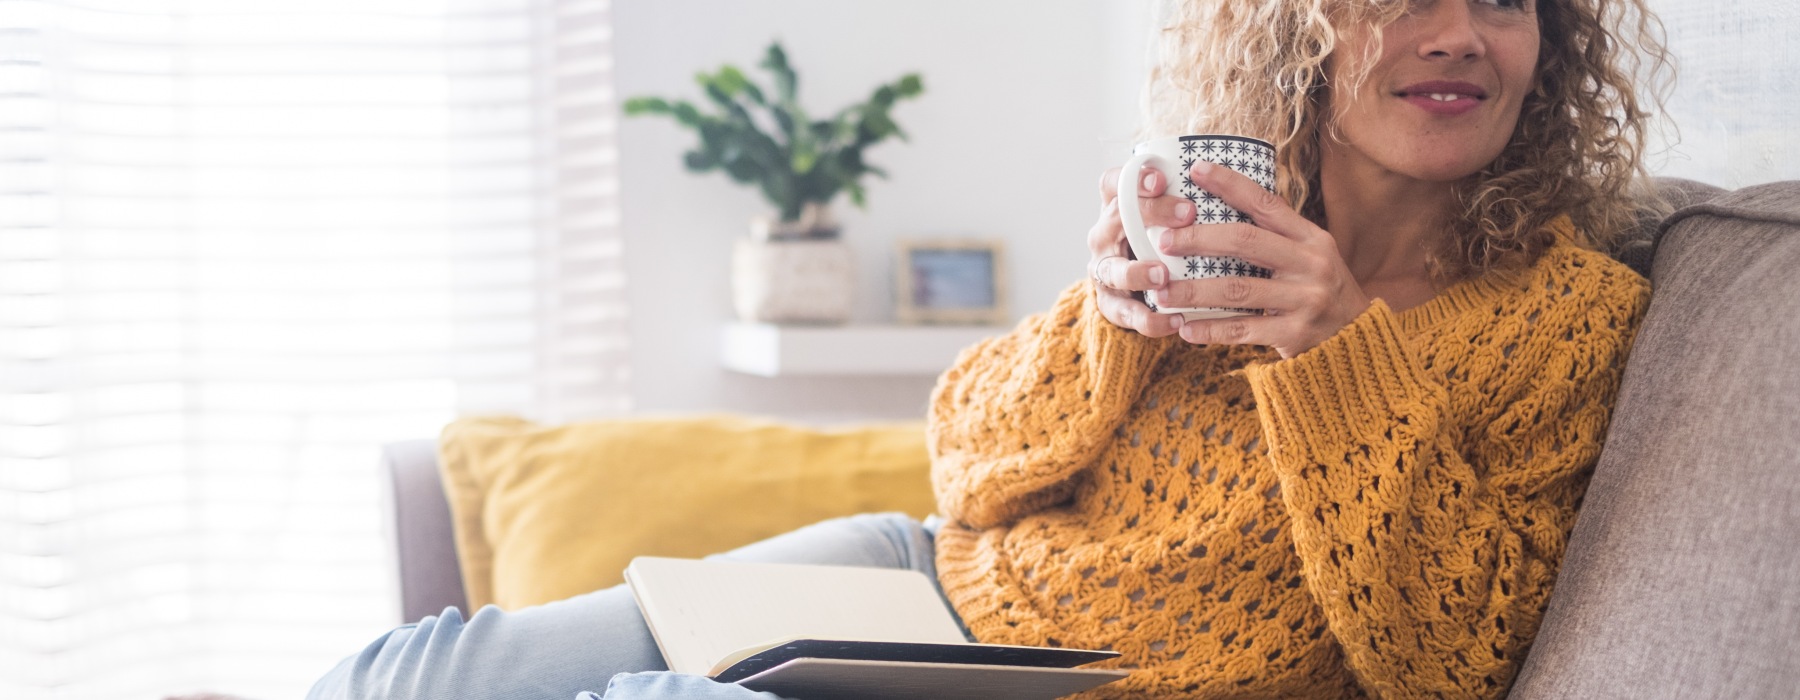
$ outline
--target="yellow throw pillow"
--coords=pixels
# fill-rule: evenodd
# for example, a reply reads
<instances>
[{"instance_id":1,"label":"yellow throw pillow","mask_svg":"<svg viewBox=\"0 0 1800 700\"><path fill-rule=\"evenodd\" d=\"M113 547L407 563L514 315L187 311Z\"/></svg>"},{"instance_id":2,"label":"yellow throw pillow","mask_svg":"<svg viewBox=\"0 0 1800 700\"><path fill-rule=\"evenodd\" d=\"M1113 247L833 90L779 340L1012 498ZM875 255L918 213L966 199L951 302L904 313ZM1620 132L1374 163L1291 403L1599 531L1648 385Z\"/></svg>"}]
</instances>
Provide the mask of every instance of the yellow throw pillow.
<instances>
[{"instance_id":1,"label":"yellow throw pillow","mask_svg":"<svg viewBox=\"0 0 1800 700\"><path fill-rule=\"evenodd\" d=\"M512 417L467 418L450 423L439 439L439 457L471 611L489 603L511 610L558 600L620 583L630 558L641 555L696 557L724 551L832 517L863 512L901 511L921 518L934 510L922 421L820 431L734 415L662 418L632 418L547 426Z\"/></svg>"}]
</instances>

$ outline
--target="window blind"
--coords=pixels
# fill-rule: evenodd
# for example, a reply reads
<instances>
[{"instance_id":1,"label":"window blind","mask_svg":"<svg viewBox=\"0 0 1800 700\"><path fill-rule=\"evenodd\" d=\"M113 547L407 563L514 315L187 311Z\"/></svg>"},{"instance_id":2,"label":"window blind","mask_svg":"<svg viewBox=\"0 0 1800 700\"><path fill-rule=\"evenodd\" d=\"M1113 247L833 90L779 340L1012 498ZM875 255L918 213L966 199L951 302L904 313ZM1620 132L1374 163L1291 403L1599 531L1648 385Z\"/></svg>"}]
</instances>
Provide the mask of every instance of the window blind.
<instances>
[{"instance_id":1,"label":"window blind","mask_svg":"<svg viewBox=\"0 0 1800 700\"><path fill-rule=\"evenodd\" d=\"M149 697L208 689L259 698L300 697L315 677L398 622L391 559L382 534L376 469L380 443L432 436L458 412L508 412L565 421L628 409L623 281L617 212L609 4L601 0L0 0L0 697L12 699Z\"/></svg>"}]
</instances>

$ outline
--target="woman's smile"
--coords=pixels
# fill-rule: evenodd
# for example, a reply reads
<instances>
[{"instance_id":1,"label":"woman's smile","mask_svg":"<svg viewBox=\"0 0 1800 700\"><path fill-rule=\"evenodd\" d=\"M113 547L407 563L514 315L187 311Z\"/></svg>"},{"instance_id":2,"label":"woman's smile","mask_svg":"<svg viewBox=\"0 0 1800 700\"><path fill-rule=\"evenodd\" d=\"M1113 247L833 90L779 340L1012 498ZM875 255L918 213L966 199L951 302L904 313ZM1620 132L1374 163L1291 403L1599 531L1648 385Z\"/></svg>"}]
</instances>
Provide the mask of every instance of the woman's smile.
<instances>
[{"instance_id":1,"label":"woman's smile","mask_svg":"<svg viewBox=\"0 0 1800 700\"><path fill-rule=\"evenodd\" d=\"M1474 84L1458 81L1429 81L1410 85L1396 92L1395 96L1432 114L1446 116L1459 116L1480 108L1487 98L1487 91Z\"/></svg>"}]
</instances>

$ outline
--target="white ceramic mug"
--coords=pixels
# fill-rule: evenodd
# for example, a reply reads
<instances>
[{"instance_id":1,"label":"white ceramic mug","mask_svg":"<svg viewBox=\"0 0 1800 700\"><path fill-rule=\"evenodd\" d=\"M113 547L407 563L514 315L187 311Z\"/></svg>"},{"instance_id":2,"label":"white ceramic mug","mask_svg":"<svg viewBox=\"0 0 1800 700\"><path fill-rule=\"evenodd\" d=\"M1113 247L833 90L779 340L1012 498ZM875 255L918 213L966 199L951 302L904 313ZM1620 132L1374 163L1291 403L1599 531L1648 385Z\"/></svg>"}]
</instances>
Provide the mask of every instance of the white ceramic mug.
<instances>
[{"instance_id":1,"label":"white ceramic mug","mask_svg":"<svg viewBox=\"0 0 1800 700\"><path fill-rule=\"evenodd\" d=\"M1269 277L1272 272L1235 257L1182 256L1162 254L1153 243L1165 227L1145 227L1140 208L1138 190L1144 166L1157 169L1171 185L1167 193L1187 197L1196 206L1195 225L1254 221L1211 193L1196 187L1187 174L1193 163L1201 160L1223 166L1247 176L1270 192L1274 192L1275 148L1267 142L1243 136L1202 134L1160 138L1135 145L1133 154L1120 171L1118 187L1120 214L1128 242L1136 260L1161 260L1169 270L1171 281L1228 276ZM1157 307L1154 290L1145 294L1146 303L1161 313L1179 313L1190 320L1261 314L1259 309L1199 307L1187 308Z\"/></svg>"}]
</instances>

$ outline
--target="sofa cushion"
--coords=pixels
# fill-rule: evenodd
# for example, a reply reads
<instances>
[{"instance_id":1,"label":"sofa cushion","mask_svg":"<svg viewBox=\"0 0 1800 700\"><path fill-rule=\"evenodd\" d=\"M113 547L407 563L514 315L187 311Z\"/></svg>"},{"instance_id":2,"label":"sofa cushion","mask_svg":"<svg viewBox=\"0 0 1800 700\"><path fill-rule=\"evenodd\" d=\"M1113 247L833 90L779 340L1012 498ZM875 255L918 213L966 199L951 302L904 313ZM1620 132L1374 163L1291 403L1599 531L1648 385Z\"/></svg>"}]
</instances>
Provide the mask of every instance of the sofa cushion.
<instances>
[{"instance_id":1,"label":"sofa cushion","mask_svg":"<svg viewBox=\"0 0 1800 700\"><path fill-rule=\"evenodd\" d=\"M1610 430L1542 627L1510 696L1517 699L1588 698L1789 697L1800 687L1800 182L1749 187L1671 215L1655 252L1652 303L1630 357Z\"/></svg>"},{"instance_id":2,"label":"sofa cushion","mask_svg":"<svg viewBox=\"0 0 1800 700\"><path fill-rule=\"evenodd\" d=\"M738 416L617 419L548 426L510 417L467 418L453 422L439 436L440 463L470 610L491 603L510 610L548 602L620 583L628 560L639 555L697 557L727 550L829 518L863 512L900 511L921 517L934 511L923 424L917 421L828 430L816 430Z\"/></svg>"}]
</instances>

